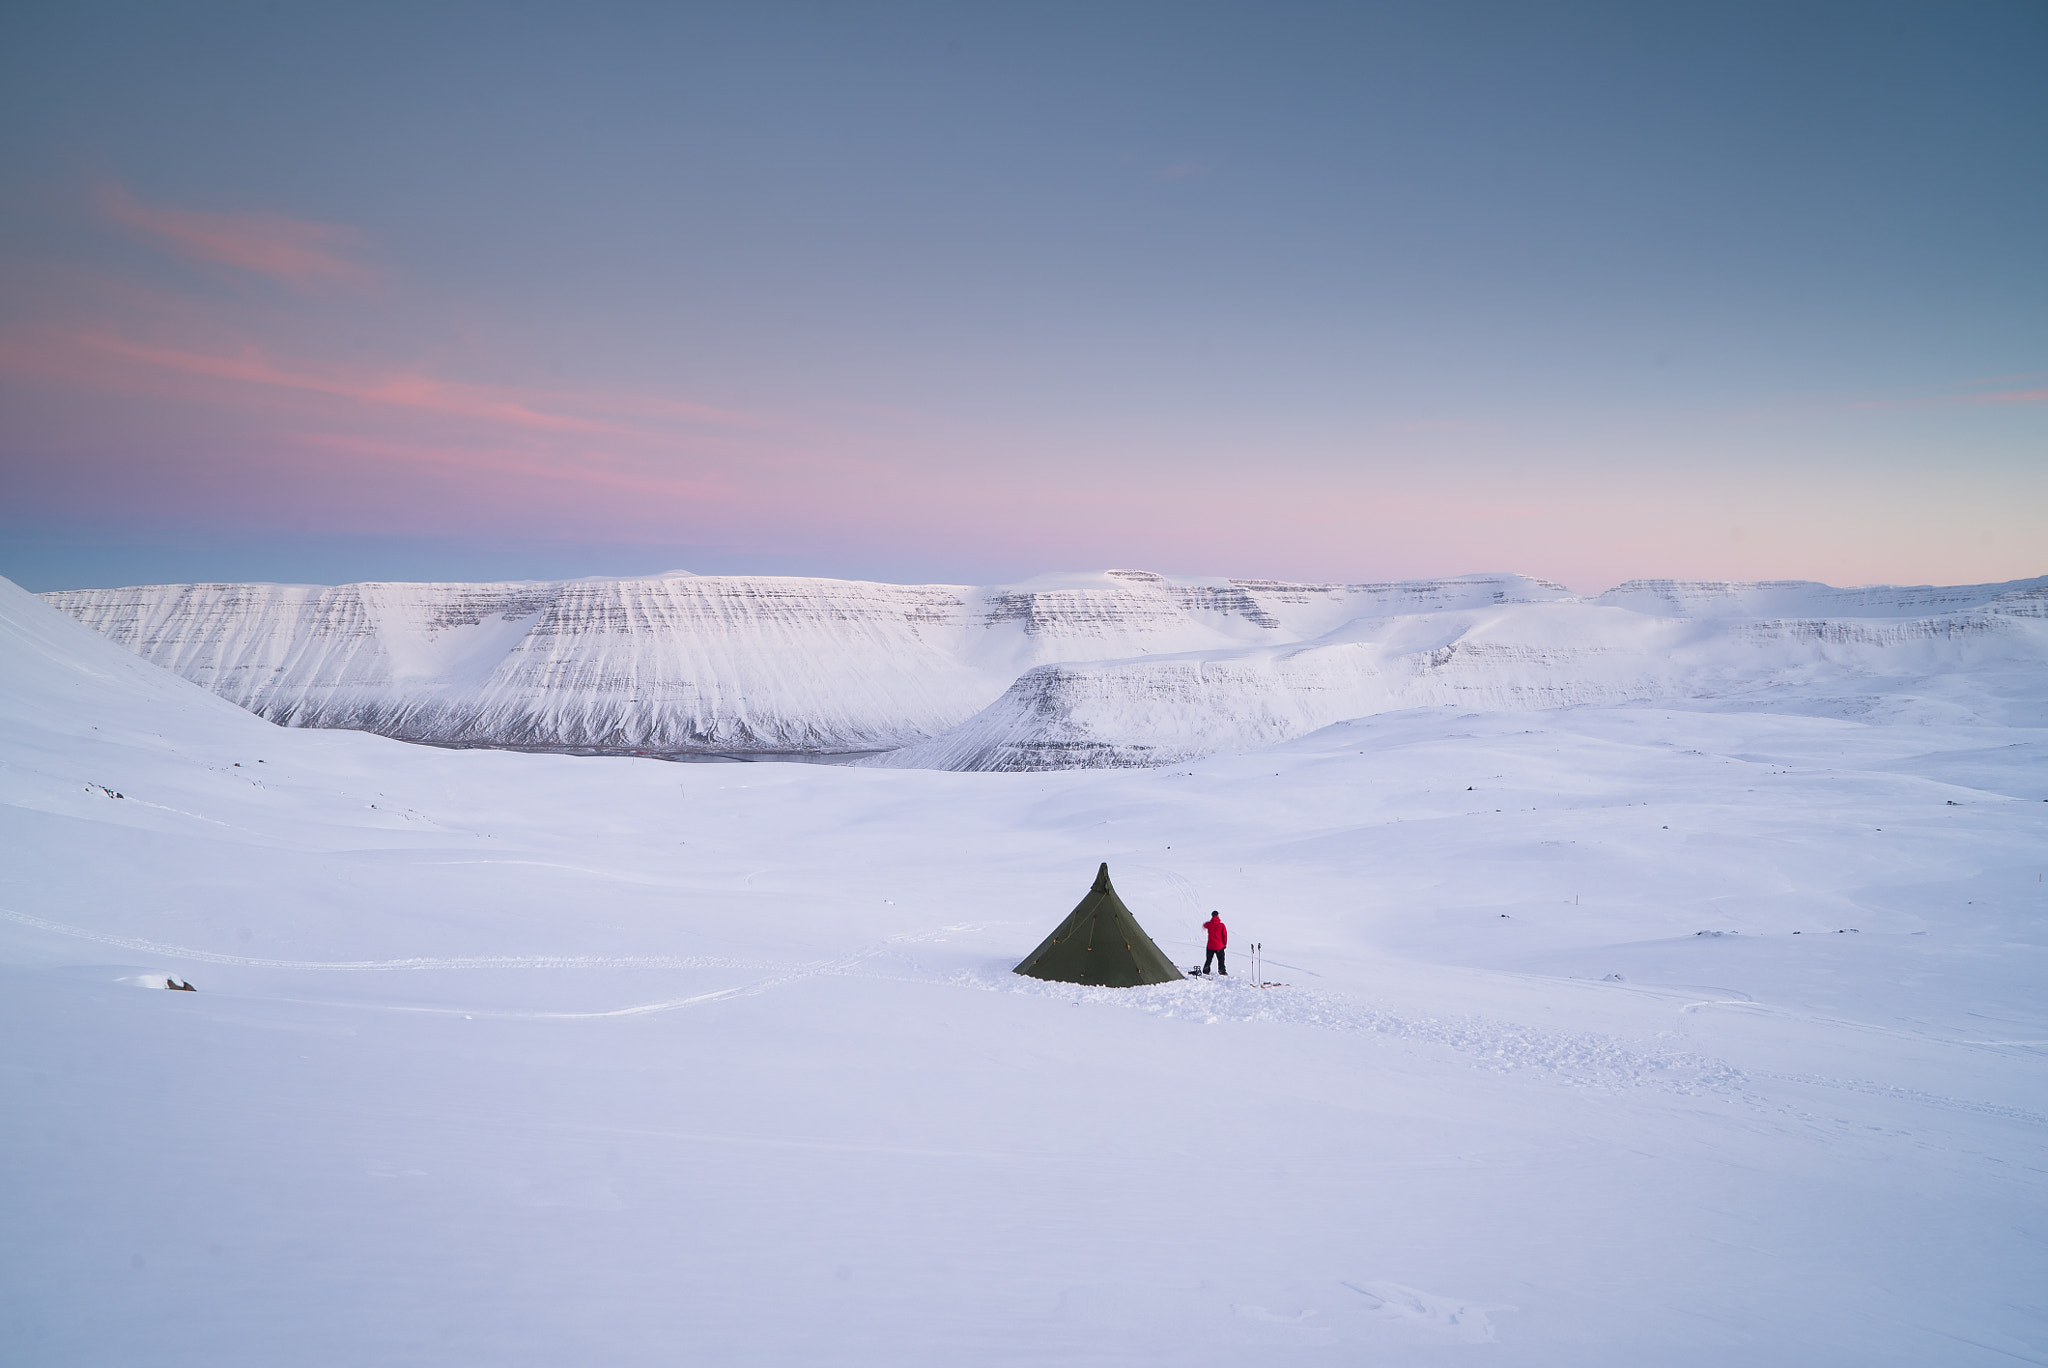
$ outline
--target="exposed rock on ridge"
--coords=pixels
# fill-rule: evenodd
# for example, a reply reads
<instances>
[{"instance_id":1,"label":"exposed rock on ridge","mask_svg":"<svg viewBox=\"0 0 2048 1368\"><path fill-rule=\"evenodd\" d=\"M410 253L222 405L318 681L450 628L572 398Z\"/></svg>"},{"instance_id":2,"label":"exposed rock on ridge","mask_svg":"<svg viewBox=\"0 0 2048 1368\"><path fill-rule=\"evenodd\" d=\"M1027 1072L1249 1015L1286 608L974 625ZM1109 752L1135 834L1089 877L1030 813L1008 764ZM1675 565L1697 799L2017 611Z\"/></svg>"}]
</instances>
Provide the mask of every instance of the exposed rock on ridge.
<instances>
[{"instance_id":1,"label":"exposed rock on ridge","mask_svg":"<svg viewBox=\"0 0 2048 1368\"><path fill-rule=\"evenodd\" d=\"M1983 679L2048 662L2048 578L2001 585L1844 590L1802 583L1633 582L1587 602L1548 582L1504 575L1399 583L1305 585L1266 580L1176 580L1133 569L987 588L748 576L689 576L519 584L186 585L45 594L46 600L139 654L280 725L357 728L426 743L668 753L880 753L868 763L956 769L1033 769L1158 764L1281 741L1341 720L1392 709L1445 705L1490 711L1644 699L1756 696L1792 688L1854 694L1871 678ZM1842 716L1877 704L1834 700L1825 705Z\"/></svg>"},{"instance_id":2,"label":"exposed rock on ridge","mask_svg":"<svg viewBox=\"0 0 2048 1368\"><path fill-rule=\"evenodd\" d=\"M1162 765L1289 740L1346 719L1407 708L1445 706L1486 712L1648 700L1709 699L1727 705L1909 720L1995 719L2024 725L2048 723L2026 711L2038 689L2028 686L2048 665L2048 591L2028 581L2007 592L1953 594L1976 606L1935 616L1901 617L1896 603L1871 594L1872 617L1781 619L1655 617L1597 603L1558 603L1357 620L1315 642L1293 646L1134 660L1050 664L1028 671L984 712L943 736L867 760L870 765L1004 771ZM1940 594L1907 591L1918 602Z\"/></svg>"},{"instance_id":3,"label":"exposed rock on ridge","mask_svg":"<svg viewBox=\"0 0 2048 1368\"><path fill-rule=\"evenodd\" d=\"M1560 587L1512 576L1480 576L1407 585L1292 585L1269 581L1174 581L1140 570L1048 577L1011 587L912 586L789 577L672 575L650 578L514 584L193 585L57 592L44 599L137 653L280 725L353 728L439 744L713 753L855 752L899 747L939 735L998 698L1020 673L1040 663L1220 649L1307 639L1384 604L1466 604L1569 597Z\"/></svg>"}]
</instances>

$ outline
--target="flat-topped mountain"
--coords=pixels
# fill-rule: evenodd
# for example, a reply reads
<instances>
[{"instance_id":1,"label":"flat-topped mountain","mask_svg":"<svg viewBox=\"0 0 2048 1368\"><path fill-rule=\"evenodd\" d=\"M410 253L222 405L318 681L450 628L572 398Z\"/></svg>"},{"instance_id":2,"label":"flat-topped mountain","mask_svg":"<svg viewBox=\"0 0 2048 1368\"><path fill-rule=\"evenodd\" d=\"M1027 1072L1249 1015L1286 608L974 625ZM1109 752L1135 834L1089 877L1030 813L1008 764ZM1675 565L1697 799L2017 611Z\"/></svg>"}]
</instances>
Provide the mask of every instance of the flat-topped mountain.
<instances>
[{"instance_id":1,"label":"flat-topped mountain","mask_svg":"<svg viewBox=\"0 0 2048 1368\"><path fill-rule=\"evenodd\" d=\"M1211 751L1260 746L1368 712L1446 704L1494 709L1739 693L1863 677L1946 676L1974 664L2041 662L2048 579L1959 588L1837 589L1815 584L1635 581L1588 601L1541 579L1495 574L1399 583L1301 584L1259 579L1174 579L1144 571L1113 570L986 587L676 573L646 578L479 584L199 584L47 593L45 600L138 654L281 726L356 728L423 743L690 754L888 753L874 763L981 769L1160 764Z\"/></svg>"},{"instance_id":2,"label":"flat-topped mountain","mask_svg":"<svg viewBox=\"0 0 2048 1368\"><path fill-rule=\"evenodd\" d=\"M2048 577L2000 583L1960 586L1871 586L1839 588L1809 581L1702 581L1646 579L1628 581L1598 596L1597 602L1646 612L1686 617L1738 617L1809 618L1833 615L1857 617L1911 617L1976 608L2030 593L2048 593Z\"/></svg>"}]
</instances>

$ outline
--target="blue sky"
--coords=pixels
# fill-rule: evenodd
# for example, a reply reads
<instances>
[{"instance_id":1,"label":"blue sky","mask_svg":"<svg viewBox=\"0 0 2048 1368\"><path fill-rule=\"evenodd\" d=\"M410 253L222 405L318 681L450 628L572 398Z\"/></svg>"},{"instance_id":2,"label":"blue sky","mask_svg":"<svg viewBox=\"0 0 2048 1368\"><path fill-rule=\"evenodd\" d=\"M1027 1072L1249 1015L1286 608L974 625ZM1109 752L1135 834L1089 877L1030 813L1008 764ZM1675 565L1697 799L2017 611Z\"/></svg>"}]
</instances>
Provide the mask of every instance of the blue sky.
<instances>
[{"instance_id":1,"label":"blue sky","mask_svg":"<svg viewBox=\"0 0 2048 1368\"><path fill-rule=\"evenodd\" d=\"M976 581L1111 564L1193 573L1359 580L1512 568L1594 590L1635 575L1964 582L2048 572L2048 10L2039 5L795 5L369 6L81 4L10 12L0 46L0 480L0 571L34 588L184 579L488 578L693 569Z\"/></svg>"}]
</instances>

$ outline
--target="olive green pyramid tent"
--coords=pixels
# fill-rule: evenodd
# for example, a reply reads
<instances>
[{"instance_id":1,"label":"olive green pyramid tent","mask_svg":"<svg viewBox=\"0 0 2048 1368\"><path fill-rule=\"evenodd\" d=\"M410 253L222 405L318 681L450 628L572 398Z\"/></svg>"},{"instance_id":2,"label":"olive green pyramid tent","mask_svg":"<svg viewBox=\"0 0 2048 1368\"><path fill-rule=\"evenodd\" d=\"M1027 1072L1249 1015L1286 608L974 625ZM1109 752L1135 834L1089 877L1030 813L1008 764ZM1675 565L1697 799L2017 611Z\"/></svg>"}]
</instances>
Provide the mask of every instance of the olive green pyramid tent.
<instances>
[{"instance_id":1,"label":"olive green pyramid tent","mask_svg":"<svg viewBox=\"0 0 2048 1368\"><path fill-rule=\"evenodd\" d=\"M1088 894L1042 944L1014 969L1015 973L1045 980L1097 986L1134 986L1179 980L1184 977L1144 931L1113 889L1105 862Z\"/></svg>"}]
</instances>

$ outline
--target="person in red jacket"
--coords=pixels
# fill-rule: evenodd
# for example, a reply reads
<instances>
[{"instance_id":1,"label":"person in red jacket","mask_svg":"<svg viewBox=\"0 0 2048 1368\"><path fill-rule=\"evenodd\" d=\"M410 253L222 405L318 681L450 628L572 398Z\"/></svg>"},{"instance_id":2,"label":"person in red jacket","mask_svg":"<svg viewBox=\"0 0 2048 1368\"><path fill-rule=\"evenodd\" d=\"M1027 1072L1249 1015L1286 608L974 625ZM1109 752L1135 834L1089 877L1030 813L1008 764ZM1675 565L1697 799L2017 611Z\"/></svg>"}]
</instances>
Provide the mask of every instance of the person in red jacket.
<instances>
[{"instance_id":1,"label":"person in red jacket","mask_svg":"<svg viewBox=\"0 0 2048 1368\"><path fill-rule=\"evenodd\" d=\"M1220 975L1227 976L1226 952L1228 939L1227 928L1220 918L1220 911L1212 911L1212 917L1203 925L1207 935L1207 948L1202 973L1208 974L1211 962L1215 964Z\"/></svg>"}]
</instances>

